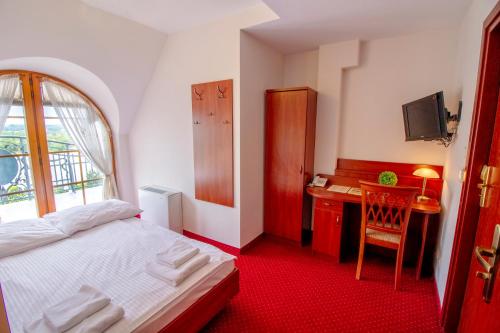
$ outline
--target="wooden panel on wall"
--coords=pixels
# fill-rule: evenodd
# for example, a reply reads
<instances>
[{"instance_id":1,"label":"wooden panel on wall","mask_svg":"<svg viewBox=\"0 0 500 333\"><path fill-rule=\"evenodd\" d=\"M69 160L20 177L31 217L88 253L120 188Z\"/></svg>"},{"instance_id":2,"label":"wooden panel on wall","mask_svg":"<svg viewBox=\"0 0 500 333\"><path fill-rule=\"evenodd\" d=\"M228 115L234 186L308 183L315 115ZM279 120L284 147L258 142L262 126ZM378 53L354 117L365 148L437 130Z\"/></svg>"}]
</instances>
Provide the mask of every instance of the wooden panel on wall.
<instances>
[{"instance_id":1,"label":"wooden panel on wall","mask_svg":"<svg viewBox=\"0 0 500 333\"><path fill-rule=\"evenodd\" d=\"M224 80L192 85L192 104L194 159L195 183L195 198L201 200L232 207L234 207L233 152L233 80Z\"/></svg>"}]
</instances>

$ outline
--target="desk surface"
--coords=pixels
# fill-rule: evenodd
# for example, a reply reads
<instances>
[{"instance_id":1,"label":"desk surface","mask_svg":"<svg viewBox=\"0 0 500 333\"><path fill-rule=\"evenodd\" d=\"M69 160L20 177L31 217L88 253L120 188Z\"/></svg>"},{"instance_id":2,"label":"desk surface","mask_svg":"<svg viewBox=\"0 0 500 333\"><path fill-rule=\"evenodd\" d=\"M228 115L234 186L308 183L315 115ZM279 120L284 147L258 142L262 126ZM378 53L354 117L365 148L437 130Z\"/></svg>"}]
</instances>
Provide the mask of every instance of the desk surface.
<instances>
[{"instance_id":1,"label":"desk surface","mask_svg":"<svg viewBox=\"0 0 500 333\"><path fill-rule=\"evenodd\" d=\"M325 187L307 187L307 193L313 197L317 198L347 202L357 203L361 203L361 196L357 195L347 194L335 192L327 191L327 188L330 184ZM441 209L439 202L435 199L431 199L424 201L420 202L414 201L412 205L412 211L428 214L435 214L440 213Z\"/></svg>"}]
</instances>

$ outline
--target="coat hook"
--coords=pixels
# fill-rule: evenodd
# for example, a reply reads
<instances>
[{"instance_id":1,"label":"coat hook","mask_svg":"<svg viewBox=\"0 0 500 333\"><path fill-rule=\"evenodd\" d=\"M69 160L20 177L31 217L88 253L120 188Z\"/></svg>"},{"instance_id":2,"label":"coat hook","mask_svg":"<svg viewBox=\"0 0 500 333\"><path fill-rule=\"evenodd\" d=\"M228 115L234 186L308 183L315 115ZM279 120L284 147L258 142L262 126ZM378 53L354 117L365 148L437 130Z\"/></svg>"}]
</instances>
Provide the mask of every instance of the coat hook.
<instances>
[{"instance_id":1,"label":"coat hook","mask_svg":"<svg viewBox=\"0 0 500 333\"><path fill-rule=\"evenodd\" d=\"M202 100L202 95L203 91L199 92L198 92L196 88L194 88L194 92L198 100Z\"/></svg>"},{"instance_id":2,"label":"coat hook","mask_svg":"<svg viewBox=\"0 0 500 333\"><path fill-rule=\"evenodd\" d=\"M201 124L199 121L194 121L193 124L196 125Z\"/></svg>"},{"instance_id":3,"label":"coat hook","mask_svg":"<svg viewBox=\"0 0 500 333\"><path fill-rule=\"evenodd\" d=\"M213 112L211 112L210 111L209 116L213 116L216 114Z\"/></svg>"},{"instance_id":4,"label":"coat hook","mask_svg":"<svg viewBox=\"0 0 500 333\"><path fill-rule=\"evenodd\" d=\"M225 98L225 94L224 96L226 88L222 88L218 85L217 84L218 98Z\"/></svg>"},{"instance_id":5,"label":"coat hook","mask_svg":"<svg viewBox=\"0 0 500 333\"><path fill-rule=\"evenodd\" d=\"M223 124L230 124L230 121L226 120L225 121L224 119Z\"/></svg>"}]
</instances>

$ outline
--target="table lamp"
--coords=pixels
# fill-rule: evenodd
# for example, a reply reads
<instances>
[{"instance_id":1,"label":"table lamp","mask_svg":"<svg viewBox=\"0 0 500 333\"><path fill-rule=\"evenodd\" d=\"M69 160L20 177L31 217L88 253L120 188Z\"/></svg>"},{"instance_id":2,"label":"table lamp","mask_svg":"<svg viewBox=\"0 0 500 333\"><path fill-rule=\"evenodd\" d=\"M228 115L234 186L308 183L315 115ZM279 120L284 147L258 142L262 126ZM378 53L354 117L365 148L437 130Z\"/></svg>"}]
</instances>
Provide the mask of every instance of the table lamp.
<instances>
[{"instance_id":1,"label":"table lamp","mask_svg":"<svg viewBox=\"0 0 500 333\"><path fill-rule=\"evenodd\" d=\"M438 173L434 170L429 168L419 168L413 172L413 175L424 178L423 183L422 191L421 195L417 196L417 201L419 201L428 200L429 198L425 195L425 191L427 178L433 179L437 179L440 178Z\"/></svg>"}]
</instances>

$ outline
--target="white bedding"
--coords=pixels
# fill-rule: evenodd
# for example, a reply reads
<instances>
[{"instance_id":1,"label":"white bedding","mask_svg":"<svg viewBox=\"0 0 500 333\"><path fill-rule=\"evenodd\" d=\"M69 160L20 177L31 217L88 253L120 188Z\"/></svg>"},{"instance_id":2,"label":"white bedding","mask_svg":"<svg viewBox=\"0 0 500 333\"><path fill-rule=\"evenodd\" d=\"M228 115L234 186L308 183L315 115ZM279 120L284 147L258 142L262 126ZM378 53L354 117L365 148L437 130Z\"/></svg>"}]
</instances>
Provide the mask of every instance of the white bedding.
<instances>
[{"instance_id":1,"label":"white bedding","mask_svg":"<svg viewBox=\"0 0 500 333\"><path fill-rule=\"evenodd\" d=\"M30 219L28 220L21 220L4 224L0 224L0 258L6 257L27 251L62 239L68 237L64 233L42 219Z\"/></svg>"},{"instance_id":2,"label":"white bedding","mask_svg":"<svg viewBox=\"0 0 500 333\"><path fill-rule=\"evenodd\" d=\"M0 279L12 333L22 332L22 325L40 314L43 309L75 293L83 283L99 289L111 297L114 303L123 307L125 311L125 317L111 328L109 332L129 332L139 327L144 328L149 320L157 317L160 312L164 314L171 310L173 314L181 311L177 304L183 304L186 309L189 305L182 299L186 295L190 295L192 302L194 296L199 297L201 291L208 291L209 287L202 285L206 282L213 286L219 281L214 281L213 275L221 280L232 271L234 257L225 253L210 245L192 240L153 224L133 218L127 220L111 222L76 234L69 238L32 250L16 255L0 259ZM166 248L178 238L197 246L202 252L211 255L210 263L192 275L177 287L173 287L148 275L144 270L146 262L153 260L156 253Z\"/></svg>"}]
</instances>

